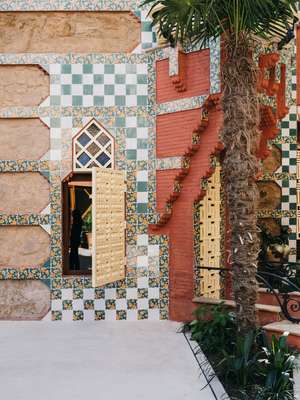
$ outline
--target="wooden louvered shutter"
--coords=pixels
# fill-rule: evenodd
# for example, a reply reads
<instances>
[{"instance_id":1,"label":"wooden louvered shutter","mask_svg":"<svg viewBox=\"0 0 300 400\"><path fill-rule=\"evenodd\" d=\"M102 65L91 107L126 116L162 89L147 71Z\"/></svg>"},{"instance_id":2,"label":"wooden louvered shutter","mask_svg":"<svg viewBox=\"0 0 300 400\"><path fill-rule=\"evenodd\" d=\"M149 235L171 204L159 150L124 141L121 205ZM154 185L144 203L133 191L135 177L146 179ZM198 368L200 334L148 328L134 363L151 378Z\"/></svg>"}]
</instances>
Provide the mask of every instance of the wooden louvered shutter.
<instances>
[{"instance_id":1,"label":"wooden louvered shutter","mask_svg":"<svg viewBox=\"0 0 300 400\"><path fill-rule=\"evenodd\" d=\"M125 278L125 198L124 200L125 185L124 172L118 170L99 168L93 168L92 204L93 216L93 242L92 281L93 287L98 287Z\"/></svg>"}]
</instances>

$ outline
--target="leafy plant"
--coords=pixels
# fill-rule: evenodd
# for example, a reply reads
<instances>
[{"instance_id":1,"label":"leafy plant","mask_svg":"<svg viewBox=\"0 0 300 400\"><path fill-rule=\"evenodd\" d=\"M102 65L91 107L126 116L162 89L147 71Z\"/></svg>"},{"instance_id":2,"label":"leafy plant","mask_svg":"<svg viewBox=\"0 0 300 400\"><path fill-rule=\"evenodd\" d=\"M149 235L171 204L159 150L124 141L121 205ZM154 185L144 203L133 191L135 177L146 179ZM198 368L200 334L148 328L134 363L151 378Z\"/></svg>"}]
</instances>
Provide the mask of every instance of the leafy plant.
<instances>
[{"instance_id":1,"label":"leafy plant","mask_svg":"<svg viewBox=\"0 0 300 400\"><path fill-rule=\"evenodd\" d=\"M223 349L223 358L219 364L223 372L225 381L230 383L242 390L248 389L255 383L257 376L258 359L259 355L256 342L257 333L251 330L246 336L238 336L236 340L233 344L233 351L230 353Z\"/></svg>"},{"instance_id":2,"label":"leafy plant","mask_svg":"<svg viewBox=\"0 0 300 400\"><path fill-rule=\"evenodd\" d=\"M92 232L92 211L90 210L87 214L84 220L84 230L87 232Z\"/></svg>"},{"instance_id":3,"label":"leafy plant","mask_svg":"<svg viewBox=\"0 0 300 400\"><path fill-rule=\"evenodd\" d=\"M289 350L287 343L288 333L285 333L277 339L275 335L273 335L270 345L265 339L265 345L262 349L261 356L259 360L261 370L260 373L264 380L264 387L259 391L257 399L260 400L291 400L295 399L293 387L294 385L293 372L296 367L296 358L294 353Z\"/></svg>"},{"instance_id":4,"label":"leafy plant","mask_svg":"<svg viewBox=\"0 0 300 400\"><path fill-rule=\"evenodd\" d=\"M201 306L194 311L196 319L190 323L184 325L183 330L190 330L192 339L196 341L205 353L212 364L216 373L219 377L233 400L294 400L293 379L293 371L297 368L295 355L289 348L287 344L287 334L282 335L278 340L274 335L270 344L265 332L261 329L250 331L245 335L238 335L235 314L231 312L222 303L214 306Z\"/></svg>"},{"instance_id":5,"label":"leafy plant","mask_svg":"<svg viewBox=\"0 0 300 400\"><path fill-rule=\"evenodd\" d=\"M236 328L235 316L234 313L230 312L225 308L223 303L209 307L202 306L193 311L196 318L190 325L192 339L198 342L202 349L207 352L214 352L218 349L229 348L231 344L233 336L235 336Z\"/></svg>"}]
</instances>

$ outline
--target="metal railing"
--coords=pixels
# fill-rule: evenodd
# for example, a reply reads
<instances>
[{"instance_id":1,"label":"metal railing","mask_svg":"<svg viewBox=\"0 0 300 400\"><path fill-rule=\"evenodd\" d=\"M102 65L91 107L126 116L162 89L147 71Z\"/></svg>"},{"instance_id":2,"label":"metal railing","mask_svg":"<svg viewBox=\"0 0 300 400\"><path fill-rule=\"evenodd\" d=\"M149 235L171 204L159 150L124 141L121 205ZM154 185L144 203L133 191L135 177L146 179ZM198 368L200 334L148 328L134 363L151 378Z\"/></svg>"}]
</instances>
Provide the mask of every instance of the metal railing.
<instances>
[{"instance_id":1,"label":"metal railing","mask_svg":"<svg viewBox=\"0 0 300 400\"><path fill-rule=\"evenodd\" d=\"M271 293L273 295L281 309L281 311L285 318L293 323L300 323L300 264L296 263L278 263L262 262L259 266L256 276L258 283L261 288L265 288L267 293ZM222 268L203 266L199 266L199 270L219 271L220 276L227 282L228 275L232 275L232 270L228 268ZM294 293L298 291L298 295Z\"/></svg>"}]
</instances>

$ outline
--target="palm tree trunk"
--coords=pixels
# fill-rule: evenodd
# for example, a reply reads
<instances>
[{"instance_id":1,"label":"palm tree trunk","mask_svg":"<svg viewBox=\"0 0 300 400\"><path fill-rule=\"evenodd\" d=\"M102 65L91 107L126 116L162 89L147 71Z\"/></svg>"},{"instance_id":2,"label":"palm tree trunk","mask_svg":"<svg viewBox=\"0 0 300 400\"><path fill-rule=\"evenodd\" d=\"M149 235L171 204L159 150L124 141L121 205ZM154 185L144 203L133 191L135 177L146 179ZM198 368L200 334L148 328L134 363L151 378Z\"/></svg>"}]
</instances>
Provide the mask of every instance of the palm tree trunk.
<instances>
[{"instance_id":1,"label":"palm tree trunk","mask_svg":"<svg viewBox=\"0 0 300 400\"><path fill-rule=\"evenodd\" d=\"M227 206L230 227L231 249L231 260L233 273L233 292L237 307L237 318L239 330L243 333L255 328L256 324L255 304L257 299L257 284L256 279L257 261L259 249L259 242L257 228L257 215L258 193L255 177L258 171L258 161L255 155L259 138L259 104L257 92L257 68L252 57L253 42L246 36L241 34L237 41L235 37L229 37L225 42L225 58L222 71L223 97L222 103L224 114L224 126L221 134L221 138L225 146L225 154L222 167L226 186Z\"/></svg>"}]
</instances>

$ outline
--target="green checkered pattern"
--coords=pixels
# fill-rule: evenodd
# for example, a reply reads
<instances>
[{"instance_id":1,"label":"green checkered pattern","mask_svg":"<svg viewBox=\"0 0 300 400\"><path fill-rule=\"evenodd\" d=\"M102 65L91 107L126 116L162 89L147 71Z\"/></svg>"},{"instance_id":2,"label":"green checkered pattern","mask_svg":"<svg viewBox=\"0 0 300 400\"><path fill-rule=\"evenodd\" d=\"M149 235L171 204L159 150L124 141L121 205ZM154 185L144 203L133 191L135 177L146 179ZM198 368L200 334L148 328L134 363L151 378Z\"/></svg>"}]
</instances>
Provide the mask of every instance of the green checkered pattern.
<instances>
[{"instance_id":1,"label":"green checkered pattern","mask_svg":"<svg viewBox=\"0 0 300 400\"><path fill-rule=\"evenodd\" d=\"M148 102L148 89L147 64L52 64L50 68L51 79L50 106L75 107L91 107L95 106L100 107L127 106L125 107L147 106Z\"/></svg>"}]
</instances>

